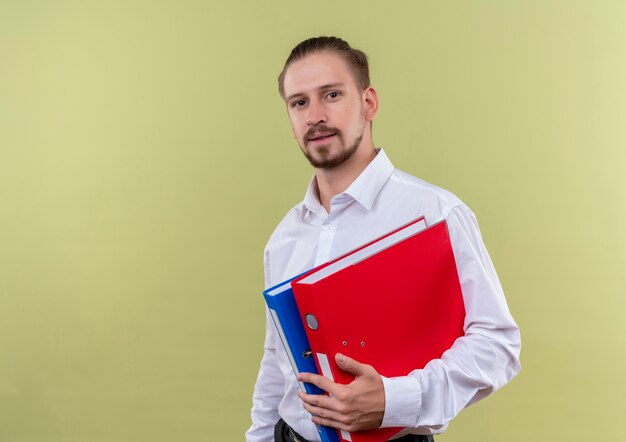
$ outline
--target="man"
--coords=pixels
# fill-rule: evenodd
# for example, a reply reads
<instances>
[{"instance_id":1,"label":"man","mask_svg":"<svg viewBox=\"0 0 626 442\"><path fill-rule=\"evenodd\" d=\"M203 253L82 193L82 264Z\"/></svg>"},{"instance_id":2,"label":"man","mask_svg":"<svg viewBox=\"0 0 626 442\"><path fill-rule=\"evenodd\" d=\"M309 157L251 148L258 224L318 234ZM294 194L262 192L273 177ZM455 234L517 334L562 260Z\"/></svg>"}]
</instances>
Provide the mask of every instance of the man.
<instances>
[{"instance_id":1,"label":"man","mask_svg":"<svg viewBox=\"0 0 626 442\"><path fill-rule=\"evenodd\" d=\"M253 397L252 424L246 435L249 442L266 441L320 440L314 423L349 431L386 427L404 427L398 441L426 441L445 430L449 421L465 407L485 397L511 380L519 371L520 338L518 329L510 314L497 276L481 238L475 216L461 201L449 192L395 169L383 150L373 147L372 124L378 109L378 92L370 85L367 56L337 37L320 37L305 40L293 49L279 77L279 91L286 104L294 137L315 171L304 200L287 213L270 238L264 253L265 283L267 288L351 250L423 215L428 225L446 219L458 270L466 309L465 332L441 358L432 361L425 367L395 378L382 378L374 368L339 354L335 356L339 367L357 376L350 385L339 385L322 376L302 372L297 380L271 319L267 319L265 349ZM310 382L329 392L330 396L308 395L300 391L298 381Z\"/></svg>"}]
</instances>

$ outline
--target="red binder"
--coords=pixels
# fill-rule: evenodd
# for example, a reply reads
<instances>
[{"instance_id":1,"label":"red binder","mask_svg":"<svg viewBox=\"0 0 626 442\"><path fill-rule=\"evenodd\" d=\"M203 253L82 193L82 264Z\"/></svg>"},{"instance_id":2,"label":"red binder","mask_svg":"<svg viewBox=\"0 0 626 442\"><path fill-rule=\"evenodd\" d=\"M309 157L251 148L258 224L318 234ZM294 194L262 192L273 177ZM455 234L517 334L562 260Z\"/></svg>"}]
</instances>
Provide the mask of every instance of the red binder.
<instances>
[{"instance_id":1,"label":"red binder","mask_svg":"<svg viewBox=\"0 0 626 442\"><path fill-rule=\"evenodd\" d=\"M291 284L319 372L341 384L349 384L355 377L351 374L340 370L334 361L335 354L340 352L360 362L372 365L384 377L402 376L440 357L464 332L465 309L455 261L446 222L442 221L427 228L422 218L295 279ZM402 428L385 428L349 433L340 431L341 439L354 442L371 442L386 441ZM394 243L394 235L406 236L407 228L418 231Z\"/></svg>"}]
</instances>

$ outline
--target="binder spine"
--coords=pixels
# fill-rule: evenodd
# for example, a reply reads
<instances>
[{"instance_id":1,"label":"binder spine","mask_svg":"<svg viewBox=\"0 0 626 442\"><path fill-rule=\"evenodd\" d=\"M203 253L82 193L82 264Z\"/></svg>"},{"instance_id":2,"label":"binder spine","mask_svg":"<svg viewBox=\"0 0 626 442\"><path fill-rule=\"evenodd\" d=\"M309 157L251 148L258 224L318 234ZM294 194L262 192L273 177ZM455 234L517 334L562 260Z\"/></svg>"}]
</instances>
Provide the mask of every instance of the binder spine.
<instances>
[{"instance_id":1,"label":"binder spine","mask_svg":"<svg viewBox=\"0 0 626 442\"><path fill-rule=\"evenodd\" d=\"M320 373L316 366L314 358L305 358L303 352L310 349L304 328L299 316L299 312L291 288L273 296L267 294L271 289L263 293L267 306L293 370L296 375L301 372ZM322 442L340 442L338 431L330 427L315 425ZM323 390L312 384L299 382L300 388L308 394L324 394Z\"/></svg>"},{"instance_id":2,"label":"binder spine","mask_svg":"<svg viewBox=\"0 0 626 442\"><path fill-rule=\"evenodd\" d=\"M327 338L324 323L324 317L322 312L320 312L315 303L316 295L316 291L314 285L295 282L291 284L303 325L308 339L313 349L321 347L317 343L326 342ZM330 373L328 373L329 369L327 365L320 363L319 353L313 352L318 373L321 373L325 376L335 380L333 367L334 365L334 355L322 354L330 364Z\"/></svg>"}]
</instances>

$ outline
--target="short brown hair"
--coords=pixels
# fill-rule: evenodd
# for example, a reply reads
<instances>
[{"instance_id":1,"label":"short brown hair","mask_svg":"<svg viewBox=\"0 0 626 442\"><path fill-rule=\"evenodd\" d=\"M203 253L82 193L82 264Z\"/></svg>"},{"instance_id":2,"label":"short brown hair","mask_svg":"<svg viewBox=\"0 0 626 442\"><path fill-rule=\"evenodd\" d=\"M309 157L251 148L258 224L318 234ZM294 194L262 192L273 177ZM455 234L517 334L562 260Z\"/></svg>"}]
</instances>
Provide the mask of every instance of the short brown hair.
<instances>
[{"instance_id":1,"label":"short brown hair","mask_svg":"<svg viewBox=\"0 0 626 442\"><path fill-rule=\"evenodd\" d=\"M363 51L351 47L347 42L340 38L332 36L322 36L306 39L293 48L278 78L279 93L284 99L284 79L285 73L290 64L311 54L316 52L331 51L335 52L344 58L353 74L356 85L360 90L364 90L370 86L369 69L367 56Z\"/></svg>"}]
</instances>

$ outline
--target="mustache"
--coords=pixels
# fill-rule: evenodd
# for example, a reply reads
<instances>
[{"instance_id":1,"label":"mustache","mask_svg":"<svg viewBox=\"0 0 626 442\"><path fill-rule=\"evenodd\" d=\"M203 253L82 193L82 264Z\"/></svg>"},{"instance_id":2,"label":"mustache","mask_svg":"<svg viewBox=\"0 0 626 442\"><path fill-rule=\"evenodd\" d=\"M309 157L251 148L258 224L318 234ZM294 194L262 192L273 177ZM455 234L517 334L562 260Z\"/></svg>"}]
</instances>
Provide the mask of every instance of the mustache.
<instances>
[{"instance_id":1,"label":"mustache","mask_svg":"<svg viewBox=\"0 0 626 442\"><path fill-rule=\"evenodd\" d=\"M305 134L304 138L307 140L314 137L317 133L331 132L335 133L340 139L342 135L340 130L336 128L323 125L315 125L317 126L312 126Z\"/></svg>"}]
</instances>

